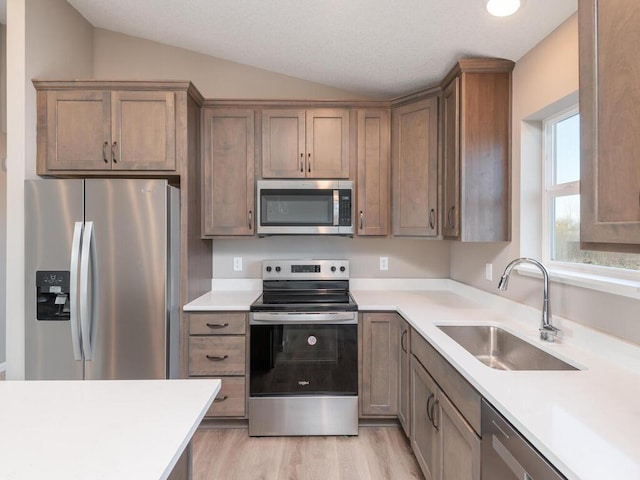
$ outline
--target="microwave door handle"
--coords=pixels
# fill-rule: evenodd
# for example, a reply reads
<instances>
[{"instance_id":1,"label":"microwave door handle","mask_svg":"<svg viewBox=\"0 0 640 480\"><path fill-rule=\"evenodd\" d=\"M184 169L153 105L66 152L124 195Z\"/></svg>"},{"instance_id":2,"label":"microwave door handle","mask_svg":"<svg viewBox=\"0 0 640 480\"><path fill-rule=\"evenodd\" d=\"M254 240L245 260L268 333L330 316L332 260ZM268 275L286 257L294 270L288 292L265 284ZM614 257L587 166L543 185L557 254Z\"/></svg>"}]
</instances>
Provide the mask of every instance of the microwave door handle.
<instances>
[{"instance_id":1,"label":"microwave door handle","mask_svg":"<svg viewBox=\"0 0 640 480\"><path fill-rule=\"evenodd\" d=\"M340 199L339 190L333 190L333 225L338 227L339 223L339 215Z\"/></svg>"}]
</instances>

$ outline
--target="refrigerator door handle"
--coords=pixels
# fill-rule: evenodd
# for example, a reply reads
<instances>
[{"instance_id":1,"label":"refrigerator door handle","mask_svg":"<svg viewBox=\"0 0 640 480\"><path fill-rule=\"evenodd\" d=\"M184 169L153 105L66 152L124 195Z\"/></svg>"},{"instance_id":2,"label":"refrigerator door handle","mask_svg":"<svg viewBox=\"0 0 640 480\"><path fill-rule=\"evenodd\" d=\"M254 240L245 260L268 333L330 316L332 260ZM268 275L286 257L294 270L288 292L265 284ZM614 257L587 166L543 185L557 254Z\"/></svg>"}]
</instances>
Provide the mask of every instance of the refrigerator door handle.
<instances>
[{"instance_id":1,"label":"refrigerator door handle","mask_svg":"<svg viewBox=\"0 0 640 480\"><path fill-rule=\"evenodd\" d=\"M74 359L78 361L82 361L82 352L80 340L80 328L78 314L78 272L80 252L83 230L83 222L75 222L71 251L70 270L70 313L71 335Z\"/></svg>"},{"instance_id":2,"label":"refrigerator door handle","mask_svg":"<svg viewBox=\"0 0 640 480\"><path fill-rule=\"evenodd\" d=\"M80 270L80 303L82 338L82 343L85 360L92 360L95 341L97 317L98 294L97 281L97 256L93 222L85 222L85 233L82 240L82 248Z\"/></svg>"}]
</instances>

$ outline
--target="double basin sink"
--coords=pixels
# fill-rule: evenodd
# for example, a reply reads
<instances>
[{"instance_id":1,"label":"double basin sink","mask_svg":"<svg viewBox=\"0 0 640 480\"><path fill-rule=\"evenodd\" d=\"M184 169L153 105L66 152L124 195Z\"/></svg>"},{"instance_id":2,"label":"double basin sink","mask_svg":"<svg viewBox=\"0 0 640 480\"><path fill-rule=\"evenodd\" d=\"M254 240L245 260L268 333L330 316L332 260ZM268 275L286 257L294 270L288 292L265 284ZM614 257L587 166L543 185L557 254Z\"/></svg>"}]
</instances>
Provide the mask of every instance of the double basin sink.
<instances>
[{"instance_id":1,"label":"double basin sink","mask_svg":"<svg viewBox=\"0 0 640 480\"><path fill-rule=\"evenodd\" d=\"M500 370L579 370L577 368L527 342L505 330L495 326L483 325L463 326L441 325L437 327L450 337L480 361L489 367Z\"/></svg>"}]
</instances>

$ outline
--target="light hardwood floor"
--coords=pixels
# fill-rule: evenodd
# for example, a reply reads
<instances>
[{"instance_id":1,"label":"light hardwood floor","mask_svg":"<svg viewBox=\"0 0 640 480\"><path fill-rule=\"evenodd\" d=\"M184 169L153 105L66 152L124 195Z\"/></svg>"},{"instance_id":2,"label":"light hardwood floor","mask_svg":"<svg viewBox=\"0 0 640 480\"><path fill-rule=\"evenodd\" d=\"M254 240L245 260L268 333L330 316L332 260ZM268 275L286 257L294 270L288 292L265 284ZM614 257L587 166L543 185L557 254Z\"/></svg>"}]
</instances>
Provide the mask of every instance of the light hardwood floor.
<instances>
[{"instance_id":1,"label":"light hardwood floor","mask_svg":"<svg viewBox=\"0 0 640 480\"><path fill-rule=\"evenodd\" d=\"M399 427L360 427L358 437L249 437L246 429L230 429L202 428L197 431L193 440L193 480L211 480L215 479L236 480L346 480L424 479L406 438Z\"/></svg>"}]
</instances>

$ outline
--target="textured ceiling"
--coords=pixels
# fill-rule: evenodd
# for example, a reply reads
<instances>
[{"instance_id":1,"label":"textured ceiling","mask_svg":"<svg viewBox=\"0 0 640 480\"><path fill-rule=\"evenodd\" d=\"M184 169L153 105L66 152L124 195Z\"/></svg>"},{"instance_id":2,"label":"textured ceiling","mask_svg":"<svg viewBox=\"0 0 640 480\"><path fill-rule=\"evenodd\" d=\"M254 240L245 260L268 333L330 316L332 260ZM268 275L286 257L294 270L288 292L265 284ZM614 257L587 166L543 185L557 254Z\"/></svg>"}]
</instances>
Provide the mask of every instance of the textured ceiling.
<instances>
[{"instance_id":1,"label":"textured ceiling","mask_svg":"<svg viewBox=\"0 0 640 480\"><path fill-rule=\"evenodd\" d=\"M236 62L374 97L392 97L432 85L444 76L458 58L466 56L491 56L517 60L577 10L577 0L526 0L522 9L510 18L495 18L485 12L484 0L152 0L68 0L93 26L168 44Z\"/></svg>"}]
</instances>

